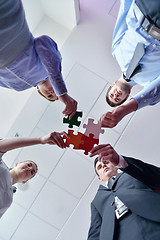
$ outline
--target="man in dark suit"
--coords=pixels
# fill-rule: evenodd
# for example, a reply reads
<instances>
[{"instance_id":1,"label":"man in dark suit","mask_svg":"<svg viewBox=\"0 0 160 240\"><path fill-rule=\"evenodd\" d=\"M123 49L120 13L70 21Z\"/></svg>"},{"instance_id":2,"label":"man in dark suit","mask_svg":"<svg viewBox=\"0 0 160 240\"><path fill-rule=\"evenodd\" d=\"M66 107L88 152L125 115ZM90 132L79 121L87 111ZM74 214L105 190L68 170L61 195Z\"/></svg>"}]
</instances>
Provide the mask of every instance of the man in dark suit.
<instances>
[{"instance_id":1,"label":"man in dark suit","mask_svg":"<svg viewBox=\"0 0 160 240\"><path fill-rule=\"evenodd\" d=\"M110 144L104 144L103 145L99 145L92 149L90 156L100 155L95 160L95 170L100 180L106 182L106 187L101 185L100 186L94 199L91 204L91 223L88 235L88 240L155 240L160 240L160 168L130 157L123 157L117 154ZM119 167L122 172L118 173Z\"/></svg>"}]
</instances>

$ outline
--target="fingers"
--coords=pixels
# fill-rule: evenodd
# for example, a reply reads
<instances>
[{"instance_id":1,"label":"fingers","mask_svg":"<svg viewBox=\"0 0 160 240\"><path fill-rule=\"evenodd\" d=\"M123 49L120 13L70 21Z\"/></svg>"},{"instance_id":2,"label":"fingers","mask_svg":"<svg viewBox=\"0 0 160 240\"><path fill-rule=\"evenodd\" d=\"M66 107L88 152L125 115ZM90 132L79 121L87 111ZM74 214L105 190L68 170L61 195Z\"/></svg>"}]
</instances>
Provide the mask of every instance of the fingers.
<instances>
[{"instance_id":1,"label":"fingers","mask_svg":"<svg viewBox=\"0 0 160 240\"><path fill-rule=\"evenodd\" d=\"M67 94L64 95L59 98L63 101L64 105L65 103L65 108L62 112L62 114L66 115L64 116L70 115L69 118L70 119L73 117L77 110L77 106L78 104L76 100L75 100Z\"/></svg>"},{"instance_id":2,"label":"fingers","mask_svg":"<svg viewBox=\"0 0 160 240\"><path fill-rule=\"evenodd\" d=\"M114 112L107 112L107 113L102 115L98 122L101 127L110 128L112 128L116 126L117 122L117 120L113 113Z\"/></svg>"},{"instance_id":3,"label":"fingers","mask_svg":"<svg viewBox=\"0 0 160 240\"><path fill-rule=\"evenodd\" d=\"M91 152L90 157L92 157L96 155L99 155L99 159L100 161L103 156L106 156L110 153L108 152L110 148L111 148L113 147L109 144L102 144L100 145L99 145L93 148L90 152Z\"/></svg>"},{"instance_id":4,"label":"fingers","mask_svg":"<svg viewBox=\"0 0 160 240\"><path fill-rule=\"evenodd\" d=\"M99 154L101 152L99 151L103 151L101 150L109 144L102 144L100 145L99 145L95 147L94 146L90 152L90 154L91 152L90 157L92 157Z\"/></svg>"},{"instance_id":5,"label":"fingers","mask_svg":"<svg viewBox=\"0 0 160 240\"><path fill-rule=\"evenodd\" d=\"M59 133L62 137L65 136L68 138L70 138L69 134L64 131L63 131Z\"/></svg>"},{"instance_id":6,"label":"fingers","mask_svg":"<svg viewBox=\"0 0 160 240\"><path fill-rule=\"evenodd\" d=\"M61 136L61 135L65 135L66 134L67 136L67 133L63 132L59 133L60 132L55 132L51 133L48 143L49 144L55 144L59 147L63 149L64 148L66 148L66 146L62 137Z\"/></svg>"},{"instance_id":7,"label":"fingers","mask_svg":"<svg viewBox=\"0 0 160 240\"><path fill-rule=\"evenodd\" d=\"M90 157L92 157L96 155L99 155L98 158L99 161L103 162L103 164L108 164L106 163L110 162L116 166L117 164L118 166L119 160L119 156L112 146L109 144L103 144L99 145L93 148L91 151Z\"/></svg>"},{"instance_id":8,"label":"fingers","mask_svg":"<svg viewBox=\"0 0 160 240\"><path fill-rule=\"evenodd\" d=\"M66 115L65 116L69 115L71 110L68 108L67 109L67 105L64 110L63 109L62 114Z\"/></svg>"},{"instance_id":9,"label":"fingers","mask_svg":"<svg viewBox=\"0 0 160 240\"><path fill-rule=\"evenodd\" d=\"M66 116L70 115L69 116L69 119L71 119L75 114L77 110L77 102L75 101L73 102L71 103L73 104L68 104L70 103L66 104L65 108L62 113L63 114Z\"/></svg>"},{"instance_id":10,"label":"fingers","mask_svg":"<svg viewBox=\"0 0 160 240\"><path fill-rule=\"evenodd\" d=\"M112 158L114 154L114 150L111 145L108 144L106 147L102 148L102 149L99 153L99 158L98 156L99 161L103 161L101 162L106 163L106 161L111 161Z\"/></svg>"},{"instance_id":11,"label":"fingers","mask_svg":"<svg viewBox=\"0 0 160 240\"><path fill-rule=\"evenodd\" d=\"M72 119L72 118L75 114L77 109L76 107L76 110L71 113L69 117L69 120Z\"/></svg>"}]
</instances>

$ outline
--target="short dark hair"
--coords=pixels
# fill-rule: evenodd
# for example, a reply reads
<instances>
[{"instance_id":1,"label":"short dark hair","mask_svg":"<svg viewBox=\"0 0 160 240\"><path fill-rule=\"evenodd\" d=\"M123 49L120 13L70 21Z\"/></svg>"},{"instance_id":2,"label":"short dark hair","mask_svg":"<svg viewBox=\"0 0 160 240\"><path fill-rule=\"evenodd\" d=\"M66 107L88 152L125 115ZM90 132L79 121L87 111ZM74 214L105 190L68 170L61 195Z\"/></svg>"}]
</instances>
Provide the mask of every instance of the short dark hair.
<instances>
[{"instance_id":1,"label":"short dark hair","mask_svg":"<svg viewBox=\"0 0 160 240\"><path fill-rule=\"evenodd\" d=\"M113 86L110 86L107 91L106 96L106 102L112 107L116 107L124 103L127 99L128 98L126 98L120 102L114 103L109 99L109 93L112 87Z\"/></svg>"},{"instance_id":2,"label":"short dark hair","mask_svg":"<svg viewBox=\"0 0 160 240\"><path fill-rule=\"evenodd\" d=\"M94 168L97 175L99 176L96 169L96 165L99 160L98 161L98 156L96 159L95 157L94 164Z\"/></svg>"}]
</instances>

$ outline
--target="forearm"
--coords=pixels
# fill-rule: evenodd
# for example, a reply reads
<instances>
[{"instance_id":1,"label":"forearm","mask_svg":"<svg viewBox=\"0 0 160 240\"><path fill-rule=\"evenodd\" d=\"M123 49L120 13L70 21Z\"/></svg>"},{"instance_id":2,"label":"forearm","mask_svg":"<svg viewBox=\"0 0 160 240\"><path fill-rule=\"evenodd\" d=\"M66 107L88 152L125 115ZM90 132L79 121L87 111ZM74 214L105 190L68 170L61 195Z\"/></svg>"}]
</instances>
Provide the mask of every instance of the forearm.
<instances>
[{"instance_id":1,"label":"forearm","mask_svg":"<svg viewBox=\"0 0 160 240\"><path fill-rule=\"evenodd\" d=\"M42 144L42 142L41 137L35 137L31 138L27 137L29 138L12 138L8 139L0 140L0 152L5 152L18 148L29 146L33 145Z\"/></svg>"},{"instance_id":2,"label":"forearm","mask_svg":"<svg viewBox=\"0 0 160 240\"><path fill-rule=\"evenodd\" d=\"M136 100L135 99L131 99L129 102L119 107L120 109L122 106L122 110L124 114L124 116L125 116L137 110L138 106L138 104Z\"/></svg>"},{"instance_id":3,"label":"forearm","mask_svg":"<svg viewBox=\"0 0 160 240\"><path fill-rule=\"evenodd\" d=\"M122 168L121 170L142 182L154 189L160 189L160 168L150 164L144 162L140 160L129 157L124 157L124 158L128 165L126 168Z\"/></svg>"},{"instance_id":4,"label":"forearm","mask_svg":"<svg viewBox=\"0 0 160 240\"><path fill-rule=\"evenodd\" d=\"M127 115L137 110L138 104L136 100L135 99L131 99L128 103L121 105L113 110L112 112L113 116L113 120L115 116L116 122L115 122L116 124Z\"/></svg>"},{"instance_id":5,"label":"forearm","mask_svg":"<svg viewBox=\"0 0 160 240\"><path fill-rule=\"evenodd\" d=\"M116 126L121 120L124 117L128 114L134 111L137 109L138 105L135 99L132 99L127 103L119 106L115 108L112 112L108 112L102 115L100 119L99 120L99 124L101 127L112 128Z\"/></svg>"}]
</instances>

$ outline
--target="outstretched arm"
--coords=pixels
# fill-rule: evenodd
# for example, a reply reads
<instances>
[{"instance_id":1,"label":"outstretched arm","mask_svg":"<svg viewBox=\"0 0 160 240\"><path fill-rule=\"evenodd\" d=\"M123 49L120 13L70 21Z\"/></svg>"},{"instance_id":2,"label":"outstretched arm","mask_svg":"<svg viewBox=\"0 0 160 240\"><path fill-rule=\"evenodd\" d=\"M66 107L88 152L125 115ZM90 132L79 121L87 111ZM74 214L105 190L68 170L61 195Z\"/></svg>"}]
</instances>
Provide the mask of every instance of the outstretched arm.
<instances>
[{"instance_id":1,"label":"outstretched arm","mask_svg":"<svg viewBox=\"0 0 160 240\"><path fill-rule=\"evenodd\" d=\"M126 168L122 169L125 173L127 173L133 177L141 181L150 187L156 190L160 190L160 168L150 164L144 162L140 160L129 157L125 157L124 155L124 158L128 165Z\"/></svg>"},{"instance_id":2,"label":"outstretched arm","mask_svg":"<svg viewBox=\"0 0 160 240\"><path fill-rule=\"evenodd\" d=\"M68 138L68 134L64 132L53 132L49 134L42 137L29 137L15 138L5 139L0 140L0 152L5 152L18 148L35 145L41 144L45 144L56 145L62 149L66 147L66 146L62 137L64 135L66 135Z\"/></svg>"},{"instance_id":3,"label":"outstretched arm","mask_svg":"<svg viewBox=\"0 0 160 240\"><path fill-rule=\"evenodd\" d=\"M138 104L136 100L135 99L131 99L128 103L125 104L115 108L112 112L108 112L102 115L99 120L99 125L102 127L108 128L112 128L116 126L121 120L124 117L130 113L136 111L138 106Z\"/></svg>"},{"instance_id":4,"label":"outstretched arm","mask_svg":"<svg viewBox=\"0 0 160 240\"><path fill-rule=\"evenodd\" d=\"M101 160L104 164L108 161L112 163L114 165L119 168L126 173L127 173L133 177L144 183L150 187L156 190L160 190L160 168L155 166L133 158L127 157L122 157L124 158L123 162L118 154L110 144L102 144L93 148L91 151L90 157L92 157L99 154L98 158L100 162Z\"/></svg>"},{"instance_id":5,"label":"outstretched arm","mask_svg":"<svg viewBox=\"0 0 160 240\"><path fill-rule=\"evenodd\" d=\"M49 37L44 35L36 39L35 40L36 50L39 57L42 63L45 67L48 73L51 84L54 90L60 101L61 101L65 104L65 108L62 113L66 115L67 115L71 114L70 119L72 118L75 113L77 109L77 101L75 100L67 94L67 89L61 73L61 60L62 60L60 52L58 50L57 44Z\"/></svg>"}]
</instances>

